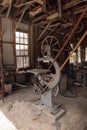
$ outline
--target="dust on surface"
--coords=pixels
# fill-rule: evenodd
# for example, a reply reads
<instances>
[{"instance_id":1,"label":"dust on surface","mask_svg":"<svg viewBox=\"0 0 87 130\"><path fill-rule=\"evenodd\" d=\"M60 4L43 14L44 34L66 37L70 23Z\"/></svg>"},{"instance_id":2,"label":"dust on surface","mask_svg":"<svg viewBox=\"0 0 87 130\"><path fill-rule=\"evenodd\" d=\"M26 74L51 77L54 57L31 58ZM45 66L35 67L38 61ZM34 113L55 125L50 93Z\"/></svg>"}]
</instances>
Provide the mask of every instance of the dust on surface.
<instances>
[{"instance_id":1,"label":"dust on surface","mask_svg":"<svg viewBox=\"0 0 87 130\"><path fill-rule=\"evenodd\" d=\"M40 96L36 96L32 90L32 88L28 88L24 89L16 91L11 95L7 96L4 104L0 99L0 110L6 115L8 119L12 121L12 122L16 127L19 130L84 130L87 126L87 99L85 95L87 94L87 90L85 90L79 91L78 97L74 98L67 98L63 97L60 95L59 94L56 100L56 103L59 103L64 105L66 109L67 112L66 113L58 122L55 128L52 124L51 126L50 123L48 119L44 116L42 115L41 111L39 111L34 108L32 108L32 103L36 102L39 98L40 100ZM78 91L78 87L77 90L75 91Z\"/></svg>"}]
</instances>

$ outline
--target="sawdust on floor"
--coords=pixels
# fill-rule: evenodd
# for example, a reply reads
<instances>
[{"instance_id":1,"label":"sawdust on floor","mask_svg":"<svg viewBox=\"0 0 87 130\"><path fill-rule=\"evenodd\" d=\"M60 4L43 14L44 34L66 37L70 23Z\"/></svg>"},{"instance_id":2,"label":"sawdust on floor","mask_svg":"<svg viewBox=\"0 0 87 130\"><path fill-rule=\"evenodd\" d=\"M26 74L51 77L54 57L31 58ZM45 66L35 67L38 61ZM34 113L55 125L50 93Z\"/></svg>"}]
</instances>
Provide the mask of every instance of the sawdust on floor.
<instances>
[{"instance_id":1,"label":"sawdust on floor","mask_svg":"<svg viewBox=\"0 0 87 130\"><path fill-rule=\"evenodd\" d=\"M60 103L64 105L67 111L65 115L60 119L56 125L51 125L49 119L42 115L41 111L39 111L34 108L32 108L32 103L36 102L40 97L41 96L37 96L33 93L32 88L27 88L29 89L25 89L19 90L13 93L13 94L8 96L5 100L6 100L4 104L0 99L0 111L2 111L7 117L16 127L19 130L85 130L87 127L87 100L86 96L87 94L87 90L82 90L82 94L80 90L79 95L79 96L75 98L66 98L59 95L58 96L56 100L56 103Z\"/></svg>"}]
</instances>

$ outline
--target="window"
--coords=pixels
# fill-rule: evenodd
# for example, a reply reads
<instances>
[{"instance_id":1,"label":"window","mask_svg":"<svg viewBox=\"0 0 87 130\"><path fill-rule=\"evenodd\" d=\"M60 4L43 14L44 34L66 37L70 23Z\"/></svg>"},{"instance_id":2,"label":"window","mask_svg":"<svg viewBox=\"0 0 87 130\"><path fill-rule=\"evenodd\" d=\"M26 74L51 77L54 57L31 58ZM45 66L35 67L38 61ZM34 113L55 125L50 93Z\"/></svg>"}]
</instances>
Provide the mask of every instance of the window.
<instances>
[{"instance_id":1,"label":"window","mask_svg":"<svg viewBox=\"0 0 87 130\"><path fill-rule=\"evenodd\" d=\"M72 64L76 65L77 60L77 56L75 51L71 56L70 58L70 62L69 60L70 64ZM71 53L71 52L70 51L70 53Z\"/></svg>"},{"instance_id":2,"label":"window","mask_svg":"<svg viewBox=\"0 0 87 130\"><path fill-rule=\"evenodd\" d=\"M85 49L85 61L87 61L87 46Z\"/></svg>"},{"instance_id":3,"label":"window","mask_svg":"<svg viewBox=\"0 0 87 130\"><path fill-rule=\"evenodd\" d=\"M77 55L75 51L70 57L69 63L72 64L76 65L77 61ZM73 44L70 44L70 45L73 50ZM73 51L69 52L72 53L72 52Z\"/></svg>"},{"instance_id":4,"label":"window","mask_svg":"<svg viewBox=\"0 0 87 130\"><path fill-rule=\"evenodd\" d=\"M17 68L24 68L29 66L29 55L28 50L29 46L28 41L28 33L20 32L16 31L15 35L16 37L16 56L17 64Z\"/></svg>"},{"instance_id":5,"label":"window","mask_svg":"<svg viewBox=\"0 0 87 130\"><path fill-rule=\"evenodd\" d=\"M73 53L70 57L69 62L71 65L73 62ZM70 44L70 45L73 50L73 44ZM70 51L70 53L71 53L71 52Z\"/></svg>"},{"instance_id":6,"label":"window","mask_svg":"<svg viewBox=\"0 0 87 130\"><path fill-rule=\"evenodd\" d=\"M81 47L78 47L77 51L78 63L81 63Z\"/></svg>"}]
</instances>

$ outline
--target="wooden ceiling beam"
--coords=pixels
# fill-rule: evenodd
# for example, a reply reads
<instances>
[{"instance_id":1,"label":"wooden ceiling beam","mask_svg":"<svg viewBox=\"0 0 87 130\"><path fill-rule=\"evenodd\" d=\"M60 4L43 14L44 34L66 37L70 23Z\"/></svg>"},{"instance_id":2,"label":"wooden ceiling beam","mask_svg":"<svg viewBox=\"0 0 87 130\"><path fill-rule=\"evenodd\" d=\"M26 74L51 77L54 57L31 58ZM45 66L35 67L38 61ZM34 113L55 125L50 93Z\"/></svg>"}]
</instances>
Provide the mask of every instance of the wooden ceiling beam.
<instances>
[{"instance_id":1,"label":"wooden ceiling beam","mask_svg":"<svg viewBox=\"0 0 87 130\"><path fill-rule=\"evenodd\" d=\"M36 16L38 14L42 12L43 10L43 8L42 7L38 7L37 9L29 12L29 15L31 18Z\"/></svg>"},{"instance_id":2,"label":"wooden ceiling beam","mask_svg":"<svg viewBox=\"0 0 87 130\"><path fill-rule=\"evenodd\" d=\"M33 0L36 2L41 5L45 4L44 3L44 0Z\"/></svg>"},{"instance_id":3,"label":"wooden ceiling beam","mask_svg":"<svg viewBox=\"0 0 87 130\"><path fill-rule=\"evenodd\" d=\"M15 6L23 3L25 1L23 0L16 0L15 4L13 5Z\"/></svg>"},{"instance_id":4,"label":"wooden ceiling beam","mask_svg":"<svg viewBox=\"0 0 87 130\"><path fill-rule=\"evenodd\" d=\"M60 13L56 12L52 14L47 17L47 19L48 21L58 18L59 14Z\"/></svg>"},{"instance_id":5,"label":"wooden ceiling beam","mask_svg":"<svg viewBox=\"0 0 87 130\"><path fill-rule=\"evenodd\" d=\"M87 5L83 5L85 6L78 7L78 9L74 10L73 13L74 14L76 15L82 13L84 9Z\"/></svg>"},{"instance_id":6,"label":"wooden ceiling beam","mask_svg":"<svg viewBox=\"0 0 87 130\"><path fill-rule=\"evenodd\" d=\"M74 25L71 23L64 23L66 24L61 24L61 27L64 28L70 27Z\"/></svg>"},{"instance_id":7,"label":"wooden ceiling beam","mask_svg":"<svg viewBox=\"0 0 87 130\"><path fill-rule=\"evenodd\" d=\"M33 23L40 21L41 19L41 21L47 17L47 14L44 14L34 19L32 22L35 22Z\"/></svg>"},{"instance_id":8,"label":"wooden ceiling beam","mask_svg":"<svg viewBox=\"0 0 87 130\"><path fill-rule=\"evenodd\" d=\"M27 2L16 5L14 5L14 7L19 8L23 6L30 5L36 2L32 0L32 1Z\"/></svg>"},{"instance_id":9,"label":"wooden ceiling beam","mask_svg":"<svg viewBox=\"0 0 87 130\"><path fill-rule=\"evenodd\" d=\"M85 1L82 0L74 0L64 5L62 8L63 11L68 9L69 8L70 8L79 4Z\"/></svg>"},{"instance_id":10,"label":"wooden ceiling beam","mask_svg":"<svg viewBox=\"0 0 87 130\"><path fill-rule=\"evenodd\" d=\"M31 6L27 5L21 9L20 8L16 10L15 14L12 16L15 18L22 14L22 13L26 8L26 10L31 8L29 7Z\"/></svg>"},{"instance_id":11,"label":"wooden ceiling beam","mask_svg":"<svg viewBox=\"0 0 87 130\"><path fill-rule=\"evenodd\" d=\"M14 33L15 33L16 29L17 31L18 26L22 19L26 10L24 10L19 19L15 28Z\"/></svg>"},{"instance_id":12,"label":"wooden ceiling beam","mask_svg":"<svg viewBox=\"0 0 87 130\"><path fill-rule=\"evenodd\" d=\"M4 12L3 11L7 9L9 7L4 7L4 6L0 8L0 14Z\"/></svg>"},{"instance_id":13,"label":"wooden ceiling beam","mask_svg":"<svg viewBox=\"0 0 87 130\"><path fill-rule=\"evenodd\" d=\"M40 35L37 39L37 43L38 42L47 30L51 24L51 22L49 22Z\"/></svg>"},{"instance_id":14,"label":"wooden ceiling beam","mask_svg":"<svg viewBox=\"0 0 87 130\"><path fill-rule=\"evenodd\" d=\"M3 7L8 7L12 2L12 0L3 0L1 4L0 5L5 6Z\"/></svg>"},{"instance_id":15,"label":"wooden ceiling beam","mask_svg":"<svg viewBox=\"0 0 87 130\"><path fill-rule=\"evenodd\" d=\"M57 0L58 8L59 17L62 17L62 9L61 4L61 0Z\"/></svg>"},{"instance_id":16,"label":"wooden ceiling beam","mask_svg":"<svg viewBox=\"0 0 87 130\"><path fill-rule=\"evenodd\" d=\"M23 3L16 5L18 4L14 5L17 9L18 8L26 5L30 5L36 3L40 4L41 6L45 3L44 2L43 0L34 0L27 2Z\"/></svg>"}]
</instances>

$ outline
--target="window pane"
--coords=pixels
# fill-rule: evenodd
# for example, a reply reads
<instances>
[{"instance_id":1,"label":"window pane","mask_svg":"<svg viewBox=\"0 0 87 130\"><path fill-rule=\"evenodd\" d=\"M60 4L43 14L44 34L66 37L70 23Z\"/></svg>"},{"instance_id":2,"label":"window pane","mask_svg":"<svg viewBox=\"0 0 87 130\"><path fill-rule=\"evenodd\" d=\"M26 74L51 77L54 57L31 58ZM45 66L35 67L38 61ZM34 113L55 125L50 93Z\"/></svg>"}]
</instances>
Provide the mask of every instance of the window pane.
<instances>
[{"instance_id":1,"label":"window pane","mask_svg":"<svg viewBox=\"0 0 87 130\"><path fill-rule=\"evenodd\" d=\"M20 46L16 44L16 50L19 50L20 47L18 47Z\"/></svg>"},{"instance_id":2,"label":"window pane","mask_svg":"<svg viewBox=\"0 0 87 130\"><path fill-rule=\"evenodd\" d=\"M17 68L19 68L28 67L29 65L29 58L28 54L29 56L28 49L28 45L29 47L28 42L28 34L23 32L18 32L18 30L15 34L16 38L17 39L15 39L17 44L16 45L16 52L17 64Z\"/></svg>"},{"instance_id":3,"label":"window pane","mask_svg":"<svg viewBox=\"0 0 87 130\"><path fill-rule=\"evenodd\" d=\"M71 56L69 62L74 64L75 66L77 61L77 56L75 51ZM70 51L70 53L71 53L71 52Z\"/></svg>"},{"instance_id":4,"label":"window pane","mask_svg":"<svg viewBox=\"0 0 87 130\"><path fill-rule=\"evenodd\" d=\"M29 65L29 61L28 57L24 57L24 67L28 67Z\"/></svg>"},{"instance_id":5,"label":"window pane","mask_svg":"<svg viewBox=\"0 0 87 130\"><path fill-rule=\"evenodd\" d=\"M19 38L16 38L16 43L19 43Z\"/></svg>"},{"instance_id":6,"label":"window pane","mask_svg":"<svg viewBox=\"0 0 87 130\"><path fill-rule=\"evenodd\" d=\"M24 39L24 44L28 44L28 39Z\"/></svg>"},{"instance_id":7,"label":"window pane","mask_svg":"<svg viewBox=\"0 0 87 130\"><path fill-rule=\"evenodd\" d=\"M25 55L25 51L20 51L20 55L23 56Z\"/></svg>"},{"instance_id":8,"label":"window pane","mask_svg":"<svg viewBox=\"0 0 87 130\"><path fill-rule=\"evenodd\" d=\"M18 50L16 50L16 54L17 56L20 55L20 51Z\"/></svg>"},{"instance_id":9,"label":"window pane","mask_svg":"<svg viewBox=\"0 0 87 130\"><path fill-rule=\"evenodd\" d=\"M23 68L23 62L22 57L17 57L17 68Z\"/></svg>"},{"instance_id":10,"label":"window pane","mask_svg":"<svg viewBox=\"0 0 87 130\"><path fill-rule=\"evenodd\" d=\"M24 50L25 49L25 45L20 45L20 50Z\"/></svg>"},{"instance_id":11,"label":"window pane","mask_svg":"<svg viewBox=\"0 0 87 130\"><path fill-rule=\"evenodd\" d=\"M25 46L25 50L28 50L28 45L23 45Z\"/></svg>"},{"instance_id":12,"label":"window pane","mask_svg":"<svg viewBox=\"0 0 87 130\"><path fill-rule=\"evenodd\" d=\"M23 34L24 33L20 32L20 37L23 38Z\"/></svg>"},{"instance_id":13,"label":"window pane","mask_svg":"<svg viewBox=\"0 0 87 130\"><path fill-rule=\"evenodd\" d=\"M23 39L21 38L20 38L20 43L24 44L23 43Z\"/></svg>"},{"instance_id":14,"label":"window pane","mask_svg":"<svg viewBox=\"0 0 87 130\"><path fill-rule=\"evenodd\" d=\"M25 55L28 55L28 51L25 51Z\"/></svg>"},{"instance_id":15,"label":"window pane","mask_svg":"<svg viewBox=\"0 0 87 130\"><path fill-rule=\"evenodd\" d=\"M16 32L16 37L19 37L19 32Z\"/></svg>"},{"instance_id":16,"label":"window pane","mask_svg":"<svg viewBox=\"0 0 87 130\"><path fill-rule=\"evenodd\" d=\"M28 34L24 33L24 38L28 38Z\"/></svg>"}]
</instances>

